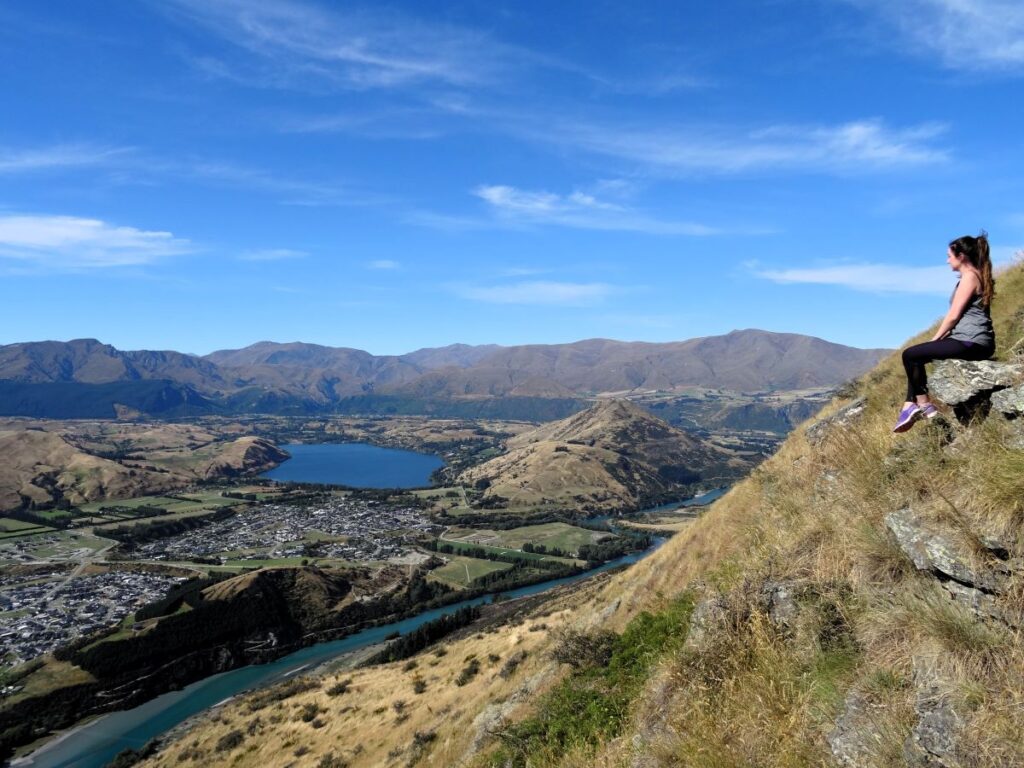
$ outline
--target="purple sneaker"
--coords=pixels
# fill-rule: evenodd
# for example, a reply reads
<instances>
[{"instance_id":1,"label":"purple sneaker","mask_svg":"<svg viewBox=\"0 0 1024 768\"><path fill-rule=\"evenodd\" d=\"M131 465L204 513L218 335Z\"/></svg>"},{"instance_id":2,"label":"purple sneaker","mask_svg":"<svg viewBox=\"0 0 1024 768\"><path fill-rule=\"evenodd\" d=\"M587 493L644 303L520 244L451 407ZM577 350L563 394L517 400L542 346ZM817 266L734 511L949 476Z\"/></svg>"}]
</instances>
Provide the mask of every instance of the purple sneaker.
<instances>
[{"instance_id":1,"label":"purple sneaker","mask_svg":"<svg viewBox=\"0 0 1024 768\"><path fill-rule=\"evenodd\" d=\"M932 419L941 414L940 412L933 404L929 403L922 407L921 406L920 415L921 418Z\"/></svg>"},{"instance_id":2,"label":"purple sneaker","mask_svg":"<svg viewBox=\"0 0 1024 768\"><path fill-rule=\"evenodd\" d=\"M922 413L922 409L914 403L901 411L895 426L892 431L896 433L901 433L909 430Z\"/></svg>"}]
</instances>

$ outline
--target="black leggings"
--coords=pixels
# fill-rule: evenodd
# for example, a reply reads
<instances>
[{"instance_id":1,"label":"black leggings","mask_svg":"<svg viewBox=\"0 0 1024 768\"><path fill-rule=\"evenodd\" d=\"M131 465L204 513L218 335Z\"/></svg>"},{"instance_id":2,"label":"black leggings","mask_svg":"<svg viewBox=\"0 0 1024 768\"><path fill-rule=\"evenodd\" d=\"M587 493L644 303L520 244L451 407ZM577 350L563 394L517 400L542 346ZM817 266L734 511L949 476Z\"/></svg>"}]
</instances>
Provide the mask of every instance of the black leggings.
<instances>
[{"instance_id":1,"label":"black leggings","mask_svg":"<svg viewBox=\"0 0 1024 768\"><path fill-rule=\"evenodd\" d=\"M970 344L956 339L947 338L911 346L903 351L902 358L908 380L907 401L914 402L917 396L928 394L925 364L932 361L944 359L983 360L990 358L994 352L994 347L980 344Z\"/></svg>"}]
</instances>

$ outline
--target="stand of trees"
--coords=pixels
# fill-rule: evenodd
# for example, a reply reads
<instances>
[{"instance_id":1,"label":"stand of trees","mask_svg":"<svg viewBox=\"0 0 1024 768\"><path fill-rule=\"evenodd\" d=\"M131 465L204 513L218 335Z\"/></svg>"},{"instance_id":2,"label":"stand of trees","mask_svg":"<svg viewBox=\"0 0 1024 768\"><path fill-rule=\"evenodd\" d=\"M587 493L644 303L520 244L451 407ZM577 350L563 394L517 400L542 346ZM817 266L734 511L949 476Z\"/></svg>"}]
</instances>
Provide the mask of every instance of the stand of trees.
<instances>
[{"instance_id":1,"label":"stand of trees","mask_svg":"<svg viewBox=\"0 0 1024 768\"><path fill-rule=\"evenodd\" d=\"M422 625L412 632L394 641L381 651L372 656L364 662L366 666L405 659L415 654L458 629L470 624L480 616L481 610L479 606L466 606L454 612Z\"/></svg>"},{"instance_id":2,"label":"stand of trees","mask_svg":"<svg viewBox=\"0 0 1024 768\"><path fill-rule=\"evenodd\" d=\"M456 554L473 558L515 564L522 564L545 570L560 570L566 566L562 563L521 556L513 552L497 552L479 547L457 547L452 544L439 540L432 540L423 544L424 548L441 553L450 554Z\"/></svg>"},{"instance_id":3,"label":"stand of trees","mask_svg":"<svg viewBox=\"0 0 1024 768\"><path fill-rule=\"evenodd\" d=\"M652 543L652 538L648 535L640 535L609 539L581 546L578 552L578 557L592 563L606 562L622 556L630 552L640 549L646 549Z\"/></svg>"}]
</instances>

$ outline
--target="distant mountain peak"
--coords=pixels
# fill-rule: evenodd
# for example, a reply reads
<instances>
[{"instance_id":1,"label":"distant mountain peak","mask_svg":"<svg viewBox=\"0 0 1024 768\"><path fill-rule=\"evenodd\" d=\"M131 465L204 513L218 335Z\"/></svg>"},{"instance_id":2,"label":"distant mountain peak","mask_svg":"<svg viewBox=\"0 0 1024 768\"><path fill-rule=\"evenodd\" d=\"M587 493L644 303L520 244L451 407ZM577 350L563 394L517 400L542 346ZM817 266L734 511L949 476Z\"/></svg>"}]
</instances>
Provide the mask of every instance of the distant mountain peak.
<instances>
[{"instance_id":1,"label":"distant mountain peak","mask_svg":"<svg viewBox=\"0 0 1024 768\"><path fill-rule=\"evenodd\" d=\"M667 343L629 342L595 338L564 344L540 344L513 346L455 344L397 355L375 356L364 350L307 343L262 341L240 349L222 349L199 358L172 351L122 351L94 339L33 342L0 346L0 380L28 385L58 383L91 385L160 380L179 386L187 386L226 412L312 412L331 409L343 400L368 395L408 400L450 400L500 398L589 399L599 395L678 391L694 387L748 392L834 386L857 376L873 366L889 351L856 349L807 336L748 329L720 335ZM98 393L68 393L66 398L87 397L92 401L90 415L96 411ZM18 392L38 403L53 395Z\"/></svg>"}]
</instances>

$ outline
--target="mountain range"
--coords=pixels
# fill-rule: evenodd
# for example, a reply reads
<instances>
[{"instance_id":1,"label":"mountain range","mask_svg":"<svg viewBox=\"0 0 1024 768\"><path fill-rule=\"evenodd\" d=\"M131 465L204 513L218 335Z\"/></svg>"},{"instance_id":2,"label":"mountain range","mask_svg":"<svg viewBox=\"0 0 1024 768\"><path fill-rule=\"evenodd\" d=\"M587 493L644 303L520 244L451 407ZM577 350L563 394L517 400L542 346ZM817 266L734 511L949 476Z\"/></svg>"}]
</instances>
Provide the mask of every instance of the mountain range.
<instances>
[{"instance_id":1,"label":"mountain range","mask_svg":"<svg viewBox=\"0 0 1024 768\"><path fill-rule=\"evenodd\" d=\"M362 350L301 343L260 342L247 347L199 356L173 351L123 351L93 339L18 343L0 347L0 415L63 418L139 414L173 417L210 413L437 412L439 403L460 403L528 398L565 403L548 417L561 417L579 409L578 399L604 393L670 392L695 387L748 391L784 390L832 386L854 377L876 364L889 350L853 348L802 335L745 330L666 344L593 339L564 344L510 346L457 344L398 355L376 356Z\"/></svg>"}]
</instances>

